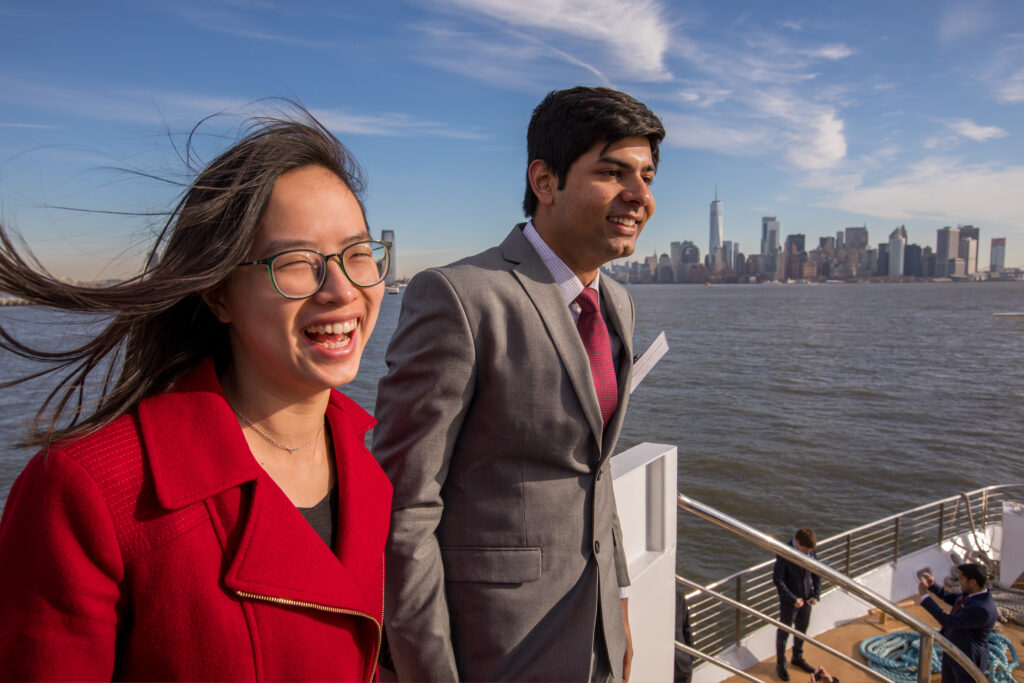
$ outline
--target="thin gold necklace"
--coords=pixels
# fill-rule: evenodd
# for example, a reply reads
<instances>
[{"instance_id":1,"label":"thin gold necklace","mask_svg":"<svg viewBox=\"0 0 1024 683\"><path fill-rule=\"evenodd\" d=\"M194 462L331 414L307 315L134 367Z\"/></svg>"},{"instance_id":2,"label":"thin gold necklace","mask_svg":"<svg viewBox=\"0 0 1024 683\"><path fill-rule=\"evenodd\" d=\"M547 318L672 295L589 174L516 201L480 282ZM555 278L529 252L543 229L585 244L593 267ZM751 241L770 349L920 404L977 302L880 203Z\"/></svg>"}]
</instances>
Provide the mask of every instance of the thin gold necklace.
<instances>
[{"instance_id":1,"label":"thin gold necklace","mask_svg":"<svg viewBox=\"0 0 1024 683\"><path fill-rule=\"evenodd\" d=\"M252 429L265 440L278 448L286 451L292 453L307 447L317 442L324 429L326 421L326 416L321 423L317 433L311 440L301 445L294 447L290 447L279 442L248 419L232 406L232 410L241 421Z\"/></svg>"}]
</instances>

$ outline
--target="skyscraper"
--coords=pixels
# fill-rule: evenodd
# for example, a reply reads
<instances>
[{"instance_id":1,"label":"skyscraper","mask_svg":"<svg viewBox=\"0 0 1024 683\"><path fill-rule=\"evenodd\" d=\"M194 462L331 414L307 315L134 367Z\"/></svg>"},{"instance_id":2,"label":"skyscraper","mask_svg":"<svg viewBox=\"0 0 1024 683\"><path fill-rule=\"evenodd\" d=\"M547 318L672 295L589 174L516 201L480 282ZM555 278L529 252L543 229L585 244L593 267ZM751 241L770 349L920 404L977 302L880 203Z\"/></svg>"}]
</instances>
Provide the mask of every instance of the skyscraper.
<instances>
[{"instance_id":1,"label":"skyscraper","mask_svg":"<svg viewBox=\"0 0 1024 683\"><path fill-rule=\"evenodd\" d=\"M1005 267L1005 238L993 238L991 241L990 264L989 273L1000 273L1004 271Z\"/></svg>"},{"instance_id":2,"label":"skyscraper","mask_svg":"<svg viewBox=\"0 0 1024 683\"><path fill-rule=\"evenodd\" d=\"M723 214L722 203L717 197L717 188L716 191L715 200L711 203L710 208L709 250L708 251L709 255L714 255L717 249L722 248L723 236Z\"/></svg>"},{"instance_id":3,"label":"skyscraper","mask_svg":"<svg viewBox=\"0 0 1024 683\"><path fill-rule=\"evenodd\" d=\"M386 277L385 284L389 287L395 285L397 278L397 262L396 255L395 234L393 230L381 230L381 240L387 242L391 242L390 255L390 267Z\"/></svg>"},{"instance_id":4,"label":"skyscraper","mask_svg":"<svg viewBox=\"0 0 1024 683\"><path fill-rule=\"evenodd\" d=\"M947 226L937 230L936 249L935 277L948 277L954 274L954 266L950 266L950 261L957 259L959 252L959 229Z\"/></svg>"},{"instance_id":5,"label":"skyscraper","mask_svg":"<svg viewBox=\"0 0 1024 683\"><path fill-rule=\"evenodd\" d=\"M762 218L761 245L761 255L766 256L774 252L779 250L779 238L780 224L775 217L770 217L766 216Z\"/></svg>"},{"instance_id":6,"label":"skyscraper","mask_svg":"<svg viewBox=\"0 0 1024 683\"><path fill-rule=\"evenodd\" d=\"M762 220L761 249L759 269L766 279L775 280L784 272L779 262L781 254L779 240L780 223L773 217L764 216Z\"/></svg>"},{"instance_id":7,"label":"skyscraper","mask_svg":"<svg viewBox=\"0 0 1024 683\"><path fill-rule=\"evenodd\" d=\"M904 266L907 240L907 236L905 226L901 225L891 233L888 245L888 275L894 277L899 277L904 275Z\"/></svg>"},{"instance_id":8,"label":"skyscraper","mask_svg":"<svg viewBox=\"0 0 1024 683\"><path fill-rule=\"evenodd\" d=\"M977 272L977 268L979 247L979 228L972 226L958 226L959 232L958 258L965 259L966 273L969 275Z\"/></svg>"}]
</instances>

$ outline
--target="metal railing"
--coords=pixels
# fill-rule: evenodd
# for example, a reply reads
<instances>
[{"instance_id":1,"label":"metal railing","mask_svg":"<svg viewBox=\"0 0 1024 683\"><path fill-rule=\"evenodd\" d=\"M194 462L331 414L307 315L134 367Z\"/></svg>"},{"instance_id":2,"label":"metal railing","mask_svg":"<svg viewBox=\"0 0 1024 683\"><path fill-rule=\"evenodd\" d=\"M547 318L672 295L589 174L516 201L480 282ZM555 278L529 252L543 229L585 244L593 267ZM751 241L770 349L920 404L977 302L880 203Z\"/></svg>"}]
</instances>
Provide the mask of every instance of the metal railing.
<instances>
[{"instance_id":1,"label":"metal railing","mask_svg":"<svg viewBox=\"0 0 1024 683\"><path fill-rule=\"evenodd\" d=\"M903 555L932 546L949 538L969 533L977 534L990 524L999 520L1003 500L1020 500L1024 495L1024 485L988 487L921 506L826 539L817 545L817 562L732 518L680 494L679 507L721 526L751 542L776 554L785 556L801 566L811 566L823 580L823 589L831 583L896 617L922 634L921 652L929 652L931 638L954 649L949 655L959 662L962 657L971 669L977 670L958 649L950 645L929 626L850 579L876 568L888 565ZM687 595L691 629L695 636L693 647L710 658L718 654L770 619L764 614L775 610L777 595L771 576L774 560L770 560L714 583ZM747 606L742 610L736 603Z\"/></svg>"}]
</instances>

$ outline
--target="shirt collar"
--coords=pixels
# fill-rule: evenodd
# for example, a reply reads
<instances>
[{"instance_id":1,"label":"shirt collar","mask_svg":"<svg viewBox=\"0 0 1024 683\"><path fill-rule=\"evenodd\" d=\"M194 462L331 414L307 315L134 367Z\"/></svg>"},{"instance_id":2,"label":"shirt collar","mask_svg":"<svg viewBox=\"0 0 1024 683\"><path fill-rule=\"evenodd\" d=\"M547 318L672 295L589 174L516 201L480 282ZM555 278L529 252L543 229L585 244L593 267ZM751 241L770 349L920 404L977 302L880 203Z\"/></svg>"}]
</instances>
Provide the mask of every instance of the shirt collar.
<instances>
[{"instance_id":1,"label":"shirt collar","mask_svg":"<svg viewBox=\"0 0 1024 683\"><path fill-rule=\"evenodd\" d=\"M537 252L554 279L560 290L566 305L571 305L584 289L582 282L544 240L530 220L523 229L524 235ZM600 271L598 271L592 283L588 286L600 293L599 283L600 277Z\"/></svg>"}]
</instances>

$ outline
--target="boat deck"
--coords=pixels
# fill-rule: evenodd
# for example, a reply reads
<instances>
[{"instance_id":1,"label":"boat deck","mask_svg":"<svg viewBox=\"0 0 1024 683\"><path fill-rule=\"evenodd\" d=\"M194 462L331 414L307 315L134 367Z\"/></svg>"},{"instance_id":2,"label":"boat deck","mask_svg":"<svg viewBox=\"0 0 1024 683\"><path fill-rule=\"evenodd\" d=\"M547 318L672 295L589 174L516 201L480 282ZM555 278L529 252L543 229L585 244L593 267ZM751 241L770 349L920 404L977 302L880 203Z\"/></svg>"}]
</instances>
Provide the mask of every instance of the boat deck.
<instances>
[{"instance_id":1,"label":"boat deck","mask_svg":"<svg viewBox=\"0 0 1024 683\"><path fill-rule=\"evenodd\" d=\"M865 662L859 651L859 644L865 638L907 629L901 623L891 617L884 620L877 614L868 614L820 635L819 640L858 661ZM806 660L814 666L824 666L828 672L845 683L867 680L863 673L808 643L804 652ZM997 630L1009 639L1020 657L1024 656L1024 627L1011 623L997 625ZM775 671L775 660L774 656L746 670L752 675L767 681L779 680ZM898 604L916 617L929 624L935 623L930 615L914 600L907 600ZM805 683L811 676L789 666L790 680L795 683ZM1013 671L1015 681L1024 683L1024 667L1019 667ZM726 679L727 683L744 683L744 679L734 676ZM937 673L931 678L937 682L940 677ZM1024 587L1019 580L1016 587Z\"/></svg>"}]
</instances>

